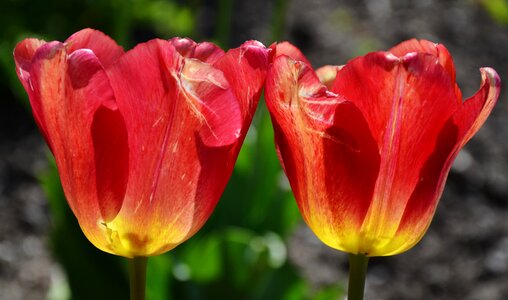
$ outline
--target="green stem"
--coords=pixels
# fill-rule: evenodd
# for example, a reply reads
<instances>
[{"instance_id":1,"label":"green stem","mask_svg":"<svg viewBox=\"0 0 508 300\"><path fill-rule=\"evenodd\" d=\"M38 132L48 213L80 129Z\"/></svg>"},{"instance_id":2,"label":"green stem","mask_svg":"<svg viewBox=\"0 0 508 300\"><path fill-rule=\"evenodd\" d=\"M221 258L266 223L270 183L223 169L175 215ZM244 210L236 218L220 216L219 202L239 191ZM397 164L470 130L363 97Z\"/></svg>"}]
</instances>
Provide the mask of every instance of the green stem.
<instances>
[{"instance_id":1,"label":"green stem","mask_svg":"<svg viewBox=\"0 0 508 300\"><path fill-rule=\"evenodd\" d=\"M148 258L146 257L135 257L129 260L130 287L130 293L131 291L130 298L132 300L145 300L146 273L147 266L147 262Z\"/></svg>"},{"instance_id":2,"label":"green stem","mask_svg":"<svg viewBox=\"0 0 508 300\"><path fill-rule=\"evenodd\" d=\"M349 254L349 275L348 296L347 300L363 300L364 294L365 281L368 263L368 257L362 254Z\"/></svg>"}]
</instances>

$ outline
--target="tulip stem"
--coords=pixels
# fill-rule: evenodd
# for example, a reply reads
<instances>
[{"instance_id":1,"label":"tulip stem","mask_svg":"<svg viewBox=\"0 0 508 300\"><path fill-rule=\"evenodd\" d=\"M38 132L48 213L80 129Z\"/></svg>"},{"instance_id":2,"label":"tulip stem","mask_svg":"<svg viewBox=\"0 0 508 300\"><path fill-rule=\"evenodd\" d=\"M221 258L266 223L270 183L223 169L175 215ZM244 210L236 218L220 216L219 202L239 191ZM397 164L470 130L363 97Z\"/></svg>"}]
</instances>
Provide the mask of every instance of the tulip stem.
<instances>
[{"instance_id":1,"label":"tulip stem","mask_svg":"<svg viewBox=\"0 0 508 300\"><path fill-rule=\"evenodd\" d=\"M364 296L365 281L368 263L368 257L362 254L349 254L349 275L348 296L347 300L363 300Z\"/></svg>"},{"instance_id":2,"label":"tulip stem","mask_svg":"<svg viewBox=\"0 0 508 300\"><path fill-rule=\"evenodd\" d=\"M146 257L135 257L129 260L130 287L130 300L145 300L146 273L147 266L147 262L148 258Z\"/></svg>"}]
</instances>

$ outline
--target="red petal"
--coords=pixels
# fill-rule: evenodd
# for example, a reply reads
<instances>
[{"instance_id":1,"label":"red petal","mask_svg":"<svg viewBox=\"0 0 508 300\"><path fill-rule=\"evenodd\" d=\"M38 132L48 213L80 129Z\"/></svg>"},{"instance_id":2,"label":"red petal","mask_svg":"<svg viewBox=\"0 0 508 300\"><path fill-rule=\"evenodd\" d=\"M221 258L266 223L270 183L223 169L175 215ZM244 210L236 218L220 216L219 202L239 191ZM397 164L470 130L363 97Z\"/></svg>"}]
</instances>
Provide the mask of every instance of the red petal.
<instances>
[{"instance_id":1,"label":"red petal","mask_svg":"<svg viewBox=\"0 0 508 300\"><path fill-rule=\"evenodd\" d=\"M195 58L199 60L210 64L214 64L218 59L224 55L224 51L214 44L209 42L196 43L192 40L188 38L174 38L169 41L181 55L187 58Z\"/></svg>"},{"instance_id":2,"label":"red petal","mask_svg":"<svg viewBox=\"0 0 508 300\"><path fill-rule=\"evenodd\" d=\"M75 33L66 40L67 51L70 53L80 49L88 49L92 50L99 60L102 65L106 68L115 62L124 52L122 47L118 46L115 41L110 38L110 37L99 31L87 28Z\"/></svg>"},{"instance_id":3,"label":"red petal","mask_svg":"<svg viewBox=\"0 0 508 300\"><path fill-rule=\"evenodd\" d=\"M117 162L113 160L123 156L114 157L110 155L108 160L101 159L102 151L98 152L99 158L93 155L97 149L94 148L92 136L92 124L95 111L104 104L110 106L114 101L113 94L107 78L102 67L94 53L88 50L79 50L68 56L65 46L57 41L46 44L38 49L33 58L30 72L33 91L37 96L37 102L31 104L38 108L41 114L41 121L57 163L62 184L68 201L85 233L90 239L94 240L96 236L103 236L97 225L97 221L101 219L101 215L111 218L115 212L102 211L99 205L99 201L111 201L116 202L111 206L120 206L123 199L123 193L115 191L115 196L110 199L97 199L102 194L100 184L96 179L102 179L101 169L96 169L97 158L101 161L100 168L110 168L110 164L122 164L126 161ZM116 136L125 135L125 131L118 131L116 126L110 121L108 132ZM117 153L121 153L127 149L116 149ZM109 184L118 177L109 178Z\"/></svg>"},{"instance_id":4,"label":"red petal","mask_svg":"<svg viewBox=\"0 0 508 300\"><path fill-rule=\"evenodd\" d=\"M456 79L456 73L455 68L452 57L448 50L441 44L437 44L426 40L420 40L412 39L403 42L389 50L389 52L399 57L402 57L409 53L414 52L427 53L436 57L437 57L439 62L448 73L452 82L455 83ZM455 91L459 104L462 100L461 92L457 85L455 85Z\"/></svg>"},{"instance_id":5,"label":"red petal","mask_svg":"<svg viewBox=\"0 0 508 300\"><path fill-rule=\"evenodd\" d=\"M333 91L342 95L354 103L362 111L377 142L381 153L381 167L372 204L363 230L372 236L366 239L376 239L381 236L386 237L394 235L406 204L419 179L419 173L425 162L433 151L439 133L448 119L458 107L450 77L433 56L421 53L411 53L400 59L388 53L377 52L353 60L338 72ZM377 249L364 249L365 252L374 253ZM375 241L368 240L365 244L376 245Z\"/></svg>"},{"instance_id":6,"label":"red petal","mask_svg":"<svg viewBox=\"0 0 508 300\"><path fill-rule=\"evenodd\" d=\"M78 49L68 56L68 77L72 87L76 92L80 89L86 88L85 99L88 109L95 110L91 126L87 121L85 126L89 126L92 138L94 154L97 198L103 221L107 222L113 219L118 213L123 203L129 171L129 153L125 123L121 114L118 110L114 96L108 79L99 60L90 49Z\"/></svg>"},{"instance_id":7,"label":"red petal","mask_svg":"<svg viewBox=\"0 0 508 300\"><path fill-rule=\"evenodd\" d=\"M458 132L457 128L452 122L448 121L441 131L438 137L433 151L420 169L418 174L419 180L408 200L396 234L386 247L386 252L382 255L394 255L405 251L411 248L422 238L428 227L431 221L444 187L449 170L455 156L454 151L459 141Z\"/></svg>"},{"instance_id":8,"label":"red petal","mask_svg":"<svg viewBox=\"0 0 508 300\"><path fill-rule=\"evenodd\" d=\"M28 94L32 109L35 120L43 135L48 143L47 134L44 124L43 114L41 109L39 95L34 92L31 79L30 71L32 67L32 61L35 54L39 48L46 44L46 42L38 39L26 39L17 44L14 50L14 57L16 65L16 70L18 77L27 93Z\"/></svg>"},{"instance_id":9,"label":"red petal","mask_svg":"<svg viewBox=\"0 0 508 300\"><path fill-rule=\"evenodd\" d=\"M482 68L482 82L481 87L477 93L466 101L453 115L442 130L436 144L436 148L423 167L420 173L420 181L414 191L406 207L404 216L399 227L399 234L412 239L406 244L400 246L407 249L419 241L428 226L433 215L439 198L442 193L447 175L454 160L458 153L465 144L478 130L483 124L495 105L499 96L501 81L495 70L488 68Z\"/></svg>"},{"instance_id":10,"label":"red petal","mask_svg":"<svg viewBox=\"0 0 508 300\"><path fill-rule=\"evenodd\" d=\"M311 118L322 126L327 127L333 125L333 116L336 106L344 99L335 94L328 92L326 88L320 81L312 69L307 65L300 61L296 61L286 56L280 56L275 59L270 70L270 83L267 78L265 97L272 99L266 102L273 116L280 109L281 118L289 108L289 113L294 108L304 113L305 118ZM278 105L270 108L274 104ZM267 88L270 84L270 89Z\"/></svg>"},{"instance_id":11,"label":"red petal","mask_svg":"<svg viewBox=\"0 0 508 300\"><path fill-rule=\"evenodd\" d=\"M242 137L246 134L257 106L264 83L268 64L268 51L261 43L253 41L248 41L240 47L235 49L230 50L213 65L222 71L225 77L230 84L238 100L242 113L243 123Z\"/></svg>"},{"instance_id":12,"label":"red petal","mask_svg":"<svg viewBox=\"0 0 508 300\"><path fill-rule=\"evenodd\" d=\"M308 65L309 66L311 66L311 64L299 49L290 43L288 42L281 42L279 43L275 43L270 46L273 52L272 54L274 58L278 57L279 56L284 55L289 57L296 61L301 61Z\"/></svg>"},{"instance_id":13,"label":"red petal","mask_svg":"<svg viewBox=\"0 0 508 300\"><path fill-rule=\"evenodd\" d=\"M72 86L75 90L89 85L89 81L96 72L102 69L100 62L93 52L88 49L79 49L70 54L68 58L69 63L67 71L71 81Z\"/></svg>"},{"instance_id":14,"label":"red petal","mask_svg":"<svg viewBox=\"0 0 508 300\"><path fill-rule=\"evenodd\" d=\"M484 123L491 112L499 97L501 86L501 80L496 71L491 68L481 68L482 80L480 89L471 97L466 100L465 101L460 109L454 116L454 123L457 124L460 129L461 135L461 141L460 148L472 138Z\"/></svg>"},{"instance_id":15,"label":"red petal","mask_svg":"<svg viewBox=\"0 0 508 300\"><path fill-rule=\"evenodd\" d=\"M345 103L336 108L333 126L327 129L323 140L324 144L325 171L328 200L335 224L340 224L347 215L347 222L351 222L358 231L361 226L371 202L380 165L380 158L377 145L369 130L367 123L359 110L351 103ZM356 236L357 231L348 233Z\"/></svg>"},{"instance_id":16,"label":"red petal","mask_svg":"<svg viewBox=\"0 0 508 300\"><path fill-rule=\"evenodd\" d=\"M234 143L240 136L242 117L238 102L222 72L207 64L196 60L189 60L187 59L180 75L181 85L182 90L186 92L186 100L196 114L201 120L202 124L201 137L205 145L217 147Z\"/></svg>"},{"instance_id":17,"label":"red petal","mask_svg":"<svg viewBox=\"0 0 508 300\"><path fill-rule=\"evenodd\" d=\"M45 44L46 42L42 40L31 38L29 38L24 40L17 44L14 50L14 58L16 63L18 75L21 77L22 73L20 72L27 72L31 69L32 60L38 48Z\"/></svg>"},{"instance_id":18,"label":"red petal","mask_svg":"<svg viewBox=\"0 0 508 300\"><path fill-rule=\"evenodd\" d=\"M328 92L311 69L300 62L296 62L286 56L279 56L273 63L268 73L265 92L267 104L271 114L274 126L276 143L285 171L288 177L304 219L323 242L337 249L349 249L359 246L349 237L357 234L369 205L374 187L379 161L377 146L361 113L356 107L339 96Z\"/></svg>"},{"instance_id":19,"label":"red petal","mask_svg":"<svg viewBox=\"0 0 508 300\"><path fill-rule=\"evenodd\" d=\"M125 123L119 110L112 110L102 105L95 113L91 129L95 162L97 191L97 197L102 216L104 222L109 222L117 215L121 208L126 190L129 171L129 157L128 138Z\"/></svg>"},{"instance_id":20,"label":"red petal","mask_svg":"<svg viewBox=\"0 0 508 300\"><path fill-rule=\"evenodd\" d=\"M237 139L241 128L241 115L238 102L220 71L198 60L182 58L168 41L154 40L138 46L124 55L108 72L116 96L119 109L122 113L129 134L130 164L130 177L127 185L126 200L112 226L121 227L121 234L136 245L131 248L140 253L159 253L167 250L182 242L203 224L211 212L225 186L234 162L230 157L228 150ZM217 184L216 189L211 189L212 193L200 193L202 186ZM222 155L214 156L208 154L215 149L226 149ZM150 249L142 251L148 245Z\"/></svg>"}]
</instances>

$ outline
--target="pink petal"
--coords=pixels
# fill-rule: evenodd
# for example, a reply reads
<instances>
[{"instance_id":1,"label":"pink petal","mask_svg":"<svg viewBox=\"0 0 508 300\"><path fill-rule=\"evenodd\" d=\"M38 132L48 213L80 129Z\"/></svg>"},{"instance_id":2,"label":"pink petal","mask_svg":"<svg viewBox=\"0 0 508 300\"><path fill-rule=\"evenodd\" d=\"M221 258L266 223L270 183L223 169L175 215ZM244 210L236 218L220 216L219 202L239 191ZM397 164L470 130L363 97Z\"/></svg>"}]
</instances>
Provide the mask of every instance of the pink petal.
<instances>
[{"instance_id":1,"label":"pink petal","mask_svg":"<svg viewBox=\"0 0 508 300\"><path fill-rule=\"evenodd\" d=\"M100 31L87 28L75 33L66 40L67 52L70 53L80 49L91 49L105 69L115 62L124 52L122 47L118 46L114 40Z\"/></svg>"},{"instance_id":2,"label":"pink petal","mask_svg":"<svg viewBox=\"0 0 508 300\"><path fill-rule=\"evenodd\" d=\"M224 55L224 51L214 44L209 42L196 43L192 40L188 38L174 38L169 40L169 41L182 56L188 58L194 58L206 63L213 64L221 57Z\"/></svg>"},{"instance_id":3,"label":"pink petal","mask_svg":"<svg viewBox=\"0 0 508 300\"><path fill-rule=\"evenodd\" d=\"M38 48L39 48L47 42L42 40L31 38L29 38L24 40L17 44L14 50L14 57L16 65L16 70L19 76L23 72L27 72L31 69L32 60Z\"/></svg>"}]
</instances>

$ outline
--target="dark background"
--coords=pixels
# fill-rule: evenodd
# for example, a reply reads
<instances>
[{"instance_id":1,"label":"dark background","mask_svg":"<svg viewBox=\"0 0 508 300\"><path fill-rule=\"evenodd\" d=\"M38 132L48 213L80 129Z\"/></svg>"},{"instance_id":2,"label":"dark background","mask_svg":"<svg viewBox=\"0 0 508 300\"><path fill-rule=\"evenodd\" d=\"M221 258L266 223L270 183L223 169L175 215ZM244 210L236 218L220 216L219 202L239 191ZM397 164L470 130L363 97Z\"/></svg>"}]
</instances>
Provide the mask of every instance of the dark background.
<instances>
[{"instance_id":1,"label":"dark background","mask_svg":"<svg viewBox=\"0 0 508 300\"><path fill-rule=\"evenodd\" d=\"M12 51L16 43L29 36L62 41L74 32L86 27L99 29L111 36L126 49L155 37L189 36L198 41L211 40L225 48L236 47L247 39L257 39L267 45L276 40L288 40L300 47L315 67L327 64L343 64L353 57L372 51L387 49L402 41L413 37L427 39L444 44L454 56L459 84L466 99L480 86L479 67L488 66L495 68L503 79L508 78L508 0L431 0L409 1L383 0L344 0L178 1L121 0L103 1L52 0L46 1L0 0L0 299L128 299L126 263L123 259L102 253L86 241L65 203L50 154L34 124L26 96L15 74ZM148 279L148 299L342 299L347 275L347 255L329 248L320 243L302 222L276 158L270 122L265 109L261 104L229 185L214 214L207 224L195 237L167 254L150 260ZM432 225L424 238L415 248L399 256L371 259L367 282L366 299L508 299L508 100L503 91L498 103L486 124L461 153L453 167Z\"/></svg>"}]
</instances>

